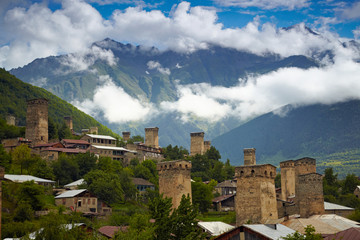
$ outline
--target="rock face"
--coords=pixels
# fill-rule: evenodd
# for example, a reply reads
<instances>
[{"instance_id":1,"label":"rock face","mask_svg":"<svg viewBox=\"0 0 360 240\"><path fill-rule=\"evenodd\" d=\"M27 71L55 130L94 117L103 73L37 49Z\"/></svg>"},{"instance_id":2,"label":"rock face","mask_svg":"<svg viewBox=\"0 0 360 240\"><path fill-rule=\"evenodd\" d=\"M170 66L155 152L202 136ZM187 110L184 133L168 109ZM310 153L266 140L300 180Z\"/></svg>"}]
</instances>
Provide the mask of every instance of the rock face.
<instances>
[{"instance_id":1,"label":"rock face","mask_svg":"<svg viewBox=\"0 0 360 240\"><path fill-rule=\"evenodd\" d=\"M183 160L176 161L170 161L162 162L157 164L157 168L159 175L159 192L165 197L172 198L173 209L177 208L180 204L181 199L183 195L187 196L188 194L191 198L191 175L190 177L191 169L191 163Z\"/></svg>"}]
</instances>

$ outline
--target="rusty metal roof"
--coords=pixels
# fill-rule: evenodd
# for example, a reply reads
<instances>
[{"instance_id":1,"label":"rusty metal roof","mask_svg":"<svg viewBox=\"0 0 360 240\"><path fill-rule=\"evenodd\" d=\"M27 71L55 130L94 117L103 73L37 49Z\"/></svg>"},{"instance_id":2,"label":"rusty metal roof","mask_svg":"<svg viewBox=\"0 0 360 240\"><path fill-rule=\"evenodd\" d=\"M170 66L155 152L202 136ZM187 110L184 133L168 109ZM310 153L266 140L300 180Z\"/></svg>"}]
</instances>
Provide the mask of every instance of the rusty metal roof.
<instances>
[{"instance_id":1,"label":"rusty metal roof","mask_svg":"<svg viewBox=\"0 0 360 240\"><path fill-rule=\"evenodd\" d=\"M349 228L349 229L339 232L335 234L329 235L324 238L324 240L360 240L360 228Z\"/></svg>"},{"instance_id":2,"label":"rusty metal roof","mask_svg":"<svg viewBox=\"0 0 360 240\"><path fill-rule=\"evenodd\" d=\"M224 195L217 197L212 200L213 203L216 203L221 202L234 196L235 196L235 194L232 194L228 195Z\"/></svg>"}]
</instances>

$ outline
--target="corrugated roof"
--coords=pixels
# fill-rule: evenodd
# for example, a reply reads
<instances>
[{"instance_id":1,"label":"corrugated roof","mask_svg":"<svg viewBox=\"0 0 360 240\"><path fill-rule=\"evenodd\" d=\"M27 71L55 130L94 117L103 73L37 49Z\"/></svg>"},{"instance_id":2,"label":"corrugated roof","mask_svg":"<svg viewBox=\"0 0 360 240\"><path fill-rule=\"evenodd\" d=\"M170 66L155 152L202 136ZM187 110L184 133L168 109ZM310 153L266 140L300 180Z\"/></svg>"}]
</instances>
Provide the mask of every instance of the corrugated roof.
<instances>
[{"instance_id":1,"label":"corrugated roof","mask_svg":"<svg viewBox=\"0 0 360 240\"><path fill-rule=\"evenodd\" d=\"M85 192L86 191L88 190L84 189L80 189L78 190L72 190L66 191L59 195L55 197L55 199L66 198L74 197L81 193Z\"/></svg>"},{"instance_id":2,"label":"corrugated roof","mask_svg":"<svg viewBox=\"0 0 360 240\"><path fill-rule=\"evenodd\" d=\"M345 230L325 237L324 240L360 240L360 228L352 228Z\"/></svg>"},{"instance_id":3,"label":"corrugated roof","mask_svg":"<svg viewBox=\"0 0 360 240\"><path fill-rule=\"evenodd\" d=\"M217 203L225 200L234 196L235 196L235 194L231 194L229 195L225 195L219 196L213 199L212 202Z\"/></svg>"},{"instance_id":4,"label":"corrugated roof","mask_svg":"<svg viewBox=\"0 0 360 240\"><path fill-rule=\"evenodd\" d=\"M56 182L51 180L35 177L36 176L26 175L19 175L9 174L5 174L4 177L6 179L15 182L19 182L19 183L28 181L32 181L40 183L54 183Z\"/></svg>"},{"instance_id":5,"label":"corrugated roof","mask_svg":"<svg viewBox=\"0 0 360 240\"><path fill-rule=\"evenodd\" d=\"M272 239L276 240L281 239L289 234L292 234L296 231L292 229L281 224L268 224L270 225L262 224L244 224L243 226L251 230L269 238Z\"/></svg>"},{"instance_id":6,"label":"corrugated roof","mask_svg":"<svg viewBox=\"0 0 360 240\"><path fill-rule=\"evenodd\" d=\"M225 187L232 187L236 188L237 186L236 182L232 180L226 180L216 185L216 188Z\"/></svg>"},{"instance_id":7,"label":"corrugated roof","mask_svg":"<svg viewBox=\"0 0 360 240\"><path fill-rule=\"evenodd\" d=\"M113 238L116 233L120 230L120 226L103 226L99 228L98 231L102 234L109 238Z\"/></svg>"},{"instance_id":8,"label":"corrugated roof","mask_svg":"<svg viewBox=\"0 0 360 240\"><path fill-rule=\"evenodd\" d=\"M317 233L324 234L334 234L341 231L348 229L352 227L359 227L359 223L334 214L325 214L321 215L314 215L309 218L305 218L291 219L284 222L282 224L303 234L305 234L304 229L307 225L311 225L315 227Z\"/></svg>"},{"instance_id":9,"label":"corrugated roof","mask_svg":"<svg viewBox=\"0 0 360 240\"><path fill-rule=\"evenodd\" d=\"M86 150L82 149L65 148L59 148L49 147L42 150L43 151L54 151L58 152L71 153L86 153Z\"/></svg>"},{"instance_id":10,"label":"corrugated roof","mask_svg":"<svg viewBox=\"0 0 360 240\"><path fill-rule=\"evenodd\" d=\"M78 186L84 183L85 182L84 179L80 179L78 180L73 182L66 185L63 186L66 187Z\"/></svg>"},{"instance_id":11,"label":"corrugated roof","mask_svg":"<svg viewBox=\"0 0 360 240\"><path fill-rule=\"evenodd\" d=\"M140 178L132 178L132 181L134 185L141 185L150 186L154 186L154 184L144 179Z\"/></svg>"},{"instance_id":12,"label":"corrugated roof","mask_svg":"<svg viewBox=\"0 0 360 240\"><path fill-rule=\"evenodd\" d=\"M112 140L116 140L115 138L110 136L104 135L87 134L86 135L92 138L105 139Z\"/></svg>"},{"instance_id":13,"label":"corrugated roof","mask_svg":"<svg viewBox=\"0 0 360 240\"><path fill-rule=\"evenodd\" d=\"M211 235L213 236L217 236L234 228L234 226L230 225L220 221L216 221L212 222L198 222L198 225Z\"/></svg>"},{"instance_id":14,"label":"corrugated roof","mask_svg":"<svg viewBox=\"0 0 360 240\"><path fill-rule=\"evenodd\" d=\"M98 149L111 150L125 151L128 152L129 150L122 147L109 146L93 145L91 146Z\"/></svg>"},{"instance_id":15,"label":"corrugated roof","mask_svg":"<svg viewBox=\"0 0 360 240\"><path fill-rule=\"evenodd\" d=\"M324 200L324 206L325 210L354 210L356 209L352 208L336 204L328 202L326 202Z\"/></svg>"},{"instance_id":16,"label":"corrugated roof","mask_svg":"<svg viewBox=\"0 0 360 240\"><path fill-rule=\"evenodd\" d=\"M79 144L90 145L90 143L84 140L70 139L62 139L62 141L68 144Z\"/></svg>"}]
</instances>

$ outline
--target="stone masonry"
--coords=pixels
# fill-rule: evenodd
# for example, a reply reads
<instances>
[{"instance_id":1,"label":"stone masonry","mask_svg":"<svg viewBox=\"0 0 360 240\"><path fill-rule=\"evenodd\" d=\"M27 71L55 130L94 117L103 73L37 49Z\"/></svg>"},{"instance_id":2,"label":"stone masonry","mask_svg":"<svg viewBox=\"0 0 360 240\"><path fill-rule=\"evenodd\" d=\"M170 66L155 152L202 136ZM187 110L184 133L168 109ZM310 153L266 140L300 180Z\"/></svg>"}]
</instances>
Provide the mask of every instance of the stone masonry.
<instances>
[{"instance_id":1,"label":"stone masonry","mask_svg":"<svg viewBox=\"0 0 360 240\"><path fill-rule=\"evenodd\" d=\"M41 144L48 143L48 100L43 98L35 99L27 101L26 129L25 136L28 139L32 140L32 145L36 145Z\"/></svg>"},{"instance_id":2,"label":"stone masonry","mask_svg":"<svg viewBox=\"0 0 360 240\"><path fill-rule=\"evenodd\" d=\"M67 127L72 131L73 131L73 124L72 117L70 116L65 116L64 119Z\"/></svg>"},{"instance_id":3,"label":"stone masonry","mask_svg":"<svg viewBox=\"0 0 360 240\"><path fill-rule=\"evenodd\" d=\"M264 223L268 220L278 218L276 195L274 181L276 174L276 167L270 164L266 164L262 165L252 165L236 167L235 170L235 177L237 180L237 190L235 200L236 221L236 225L239 226L249 221L254 224L259 223Z\"/></svg>"},{"instance_id":4,"label":"stone masonry","mask_svg":"<svg viewBox=\"0 0 360 240\"><path fill-rule=\"evenodd\" d=\"M194 133L190 133L191 140L190 149L190 156L195 156L193 155L200 154L200 155L204 154L205 150L204 145L204 137L205 133L203 132L192 132Z\"/></svg>"},{"instance_id":5,"label":"stone masonry","mask_svg":"<svg viewBox=\"0 0 360 240\"><path fill-rule=\"evenodd\" d=\"M158 127L155 127L151 128L145 128L145 145L148 146L155 148L159 148L159 140L158 133L159 129Z\"/></svg>"},{"instance_id":6,"label":"stone masonry","mask_svg":"<svg viewBox=\"0 0 360 240\"><path fill-rule=\"evenodd\" d=\"M244 149L244 164L245 166L252 165L256 165L256 158L255 153L256 149L254 148L250 148L248 149Z\"/></svg>"},{"instance_id":7,"label":"stone masonry","mask_svg":"<svg viewBox=\"0 0 360 240\"><path fill-rule=\"evenodd\" d=\"M159 175L159 192L165 197L172 198L173 209L177 208L180 204L181 199L183 195L187 196L188 194L191 198L191 175L190 177L191 169L191 163L187 161L183 160L179 160L175 161L169 161L161 162L157 164L157 168Z\"/></svg>"},{"instance_id":8,"label":"stone masonry","mask_svg":"<svg viewBox=\"0 0 360 240\"><path fill-rule=\"evenodd\" d=\"M127 142L130 138L131 134L131 133L127 131L128 132L122 132L123 141Z\"/></svg>"}]
</instances>

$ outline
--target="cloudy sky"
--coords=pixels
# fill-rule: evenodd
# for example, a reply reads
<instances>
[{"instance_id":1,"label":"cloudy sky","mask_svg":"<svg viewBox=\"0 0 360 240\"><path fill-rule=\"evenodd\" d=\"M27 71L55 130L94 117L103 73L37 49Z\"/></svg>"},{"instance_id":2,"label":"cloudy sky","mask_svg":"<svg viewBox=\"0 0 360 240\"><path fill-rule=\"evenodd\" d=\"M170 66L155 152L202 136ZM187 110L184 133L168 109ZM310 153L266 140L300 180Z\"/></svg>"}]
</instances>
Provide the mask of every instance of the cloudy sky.
<instances>
[{"instance_id":1,"label":"cloudy sky","mask_svg":"<svg viewBox=\"0 0 360 240\"><path fill-rule=\"evenodd\" d=\"M130 97L107 76L99 76L99 82L104 83L94 91L94 98L77 104L86 112L96 112L100 109L109 120L120 122L142 119L152 110L178 112L184 120L193 115L216 121L232 115L244 119L270 111L289 103L295 104L332 103L360 97L360 67L356 60L359 56L355 49L343 49L341 42L360 39L360 1L310 0L216 0L172 1L86 0L46 0L42 1L14 0L0 0L0 66L9 69L25 65L37 58L69 53L94 51L95 56L107 60L109 64L116 64L111 52L103 52L99 49L88 49L91 43L109 37L119 42L155 46L162 50L170 49L185 52L206 48L208 43L249 51L261 55L272 51L283 57L298 55L313 56L316 51L331 50L335 53L334 63L323 59L321 68L305 70L293 68L287 68L259 77L249 77L248 83L227 88L205 84L178 85L179 100L175 102L164 102L157 106ZM95 101L100 96L111 96L131 105L134 112L127 117L114 115L117 107ZM146 65L149 70L156 69L163 74L171 75L170 69L163 68L160 62L150 62ZM78 69L83 70L89 67L89 63L77 58ZM305 26L309 27L320 35L309 34ZM282 29L293 25L297 27L287 31Z\"/></svg>"}]
</instances>

